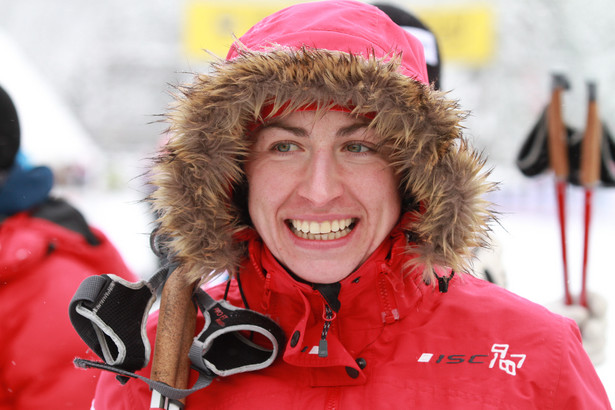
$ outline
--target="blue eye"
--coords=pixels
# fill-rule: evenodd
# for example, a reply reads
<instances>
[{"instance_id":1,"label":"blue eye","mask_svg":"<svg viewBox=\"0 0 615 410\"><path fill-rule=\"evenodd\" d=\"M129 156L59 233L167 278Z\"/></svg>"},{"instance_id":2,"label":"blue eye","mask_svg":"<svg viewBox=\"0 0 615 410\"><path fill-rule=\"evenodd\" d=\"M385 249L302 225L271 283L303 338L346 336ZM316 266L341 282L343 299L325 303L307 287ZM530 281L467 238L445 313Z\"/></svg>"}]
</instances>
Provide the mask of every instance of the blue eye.
<instances>
[{"instance_id":1,"label":"blue eye","mask_svg":"<svg viewBox=\"0 0 615 410\"><path fill-rule=\"evenodd\" d=\"M348 145L347 144L346 148L349 152L356 153L363 153L368 152L372 149L360 143L353 143Z\"/></svg>"}]
</instances>

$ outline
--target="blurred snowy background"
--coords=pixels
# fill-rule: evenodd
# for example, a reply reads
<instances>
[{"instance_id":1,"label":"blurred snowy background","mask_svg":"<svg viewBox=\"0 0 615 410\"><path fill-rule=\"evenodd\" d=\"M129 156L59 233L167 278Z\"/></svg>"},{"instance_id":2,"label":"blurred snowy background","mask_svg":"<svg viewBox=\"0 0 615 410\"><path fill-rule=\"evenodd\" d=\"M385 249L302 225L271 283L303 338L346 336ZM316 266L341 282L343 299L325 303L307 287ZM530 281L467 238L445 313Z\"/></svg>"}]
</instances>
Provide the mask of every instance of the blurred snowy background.
<instances>
[{"instance_id":1,"label":"blurred snowy background","mask_svg":"<svg viewBox=\"0 0 615 410\"><path fill-rule=\"evenodd\" d=\"M172 86L190 79L190 73L207 70L207 49L222 57L233 32L238 36L257 19L291 2L271 0L214 1L108 0L99 3L73 0L0 0L0 84L14 97L21 118L23 150L33 163L51 165L58 181L55 191L79 205L90 221L105 231L139 275L148 276L157 266L147 246L151 220L147 206L140 202L147 192L143 175L166 127L157 121L171 100ZM572 87L564 96L564 117L570 126L583 130L586 113L586 80L597 81L601 117L608 127L615 130L615 69L615 38L612 34L615 12L611 0L514 0L412 0L387 2L417 13L437 33L443 52L442 88L472 113L466 122L466 133L489 157L489 165L494 167L492 179L501 182L500 190L491 196L501 214L501 224L493 229L502 249L501 260L510 290L538 303L548 305L563 298L562 266L553 178L550 174L530 179L520 174L514 162L523 141L549 99L552 72L566 73ZM615 277L611 252L615 251L615 189L597 188L595 195L589 259L589 289L608 299ZM581 188L570 188L567 209L570 285L576 295L580 287L583 234L583 197ZM611 397L615 402L615 301L608 304L606 361L596 367Z\"/></svg>"}]
</instances>

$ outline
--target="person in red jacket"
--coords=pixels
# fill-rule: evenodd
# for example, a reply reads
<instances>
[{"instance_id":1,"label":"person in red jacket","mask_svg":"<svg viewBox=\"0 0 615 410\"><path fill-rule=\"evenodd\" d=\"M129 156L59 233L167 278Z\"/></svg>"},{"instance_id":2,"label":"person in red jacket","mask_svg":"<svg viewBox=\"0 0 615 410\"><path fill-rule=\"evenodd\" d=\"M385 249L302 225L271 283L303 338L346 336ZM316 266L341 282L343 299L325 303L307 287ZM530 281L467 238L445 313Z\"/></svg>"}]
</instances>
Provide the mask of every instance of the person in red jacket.
<instances>
[{"instance_id":1,"label":"person in red jacket","mask_svg":"<svg viewBox=\"0 0 615 410\"><path fill-rule=\"evenodd\" d=\"M208 289L211 296L268 316L280 325L286 340L279 358L266 368L214 378L208 386L185 397L185 409L482 409L531 408L610 409L607 395L582 345L575 323L468 273L472 249L485 243L492 214L483 196L493 187L480 157L462 135L460 123L466 113L429 84L422 45L377 8L357 1L335 0L293 5L262 20L232 45L227 58L183 88L170 115L170 138L154 167L153 205L160 216L157 234L180 265L175 272L186 284L205 283L227 272L229 283ZM139 379L120 385L112 373L102 374L93 405L95 409L177 408L177 402L161 400ZM156 342L153 362L138 373L144 377L160 377L156 359L171 334L165 319L182 301L164 292L161 310L148 320L148 336ZM228 318L221 309L213 319L208 313L205 325L225 327ZM190 386L198 372L189 370ZM196 327L204 326L201 315Z\"/></svg>"},{"instance_id":2,"label":"person in red jacket","mask_svg":"<svg viewBox=\"0 0 615 410\"><path fill-rule=\"evenodd\" d=\"M84 278L94 274L112 273L130 280L136 279L112 244L101 231L88 225L82 215L65 201L49 196L53 181L52 171L46 167L31 168L17 159L20 142L20 128L17 111L7 92L0 88L0 249L0 409L86 409L90 406L98 379L98 372L84 372L73 365L74 356L94 356L87 346L73 330L68 314L68 306L74 292Z\"/></svg>"}]
</instances>

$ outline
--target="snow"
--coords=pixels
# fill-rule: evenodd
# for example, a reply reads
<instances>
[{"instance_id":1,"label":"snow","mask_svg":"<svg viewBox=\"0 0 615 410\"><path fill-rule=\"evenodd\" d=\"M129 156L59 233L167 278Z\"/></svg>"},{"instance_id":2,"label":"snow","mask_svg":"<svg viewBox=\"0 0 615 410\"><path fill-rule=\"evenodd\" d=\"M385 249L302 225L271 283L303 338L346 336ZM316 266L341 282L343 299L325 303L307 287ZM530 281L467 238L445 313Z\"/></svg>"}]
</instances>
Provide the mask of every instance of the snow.
<instances>
[{"instance_id":1,"label":"snow","mask_svg":"<svg viewBox=\"0 0 615 410\"><path fill-rule=\"evenodd\" d=\"M34 163L42 163L59 168L67 165L87 167L92 171L102 156L102 151L83 127L75 118L66 104L50 84L32 65L10 38L0 29L0 47L3 57L0 67L0 84L11 97L19 115L22 136L21 143L22 149L29 153L29 159Z\"/></svg>"}]
</instances>

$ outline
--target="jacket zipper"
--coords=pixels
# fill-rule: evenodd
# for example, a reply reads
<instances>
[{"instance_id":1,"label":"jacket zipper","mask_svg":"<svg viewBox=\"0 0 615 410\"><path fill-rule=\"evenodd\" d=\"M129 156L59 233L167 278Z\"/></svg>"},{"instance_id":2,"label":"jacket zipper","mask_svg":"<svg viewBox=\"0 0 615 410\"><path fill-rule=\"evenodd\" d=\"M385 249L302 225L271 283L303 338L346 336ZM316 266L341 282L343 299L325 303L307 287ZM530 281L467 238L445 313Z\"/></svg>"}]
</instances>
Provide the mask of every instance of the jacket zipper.
<instances>
[{"instance_id":1,"label":"jacket zipper","mask_svg":"<svg viewBox=\"0 0 615 410\"><path fill-rule=\"evenodd\" d=\"M318 355L320 357L328 357L328 350L327 337L331 324L331 322L335 319L336 315L335 313L328 304L329 303L324 302L324 312L323 316L324 322L323 329L321 333L321 338L319 342Z\"/></svg>"},{"instance_id":2,"label":"jacket zipper","mask_svg":"<svg viewBox=\"0 0 615 410\"><path fill-rule=\"evenodd\" d=\"M396 322L399 318L399 313L396 307L392 306L391 299L392 295L390 295L387 286L387 279L390 269L386 264L382 264L380 274L378 278L378 286L379 294L382 304L383 309L382 316L383 323L388 324Z\"/></svg>"},{"instance_id":3,"label":"jacket zipper","mask_svg":"<svg viewBox=\"0 0 615 410\"><path fill-rule=\"evenodd\" d=\"M339 387L331 387L328 389L325 406L325 410L336 410L339 408L339 404L340 394L341 392Z\"/></svg>"}]
</instances>

